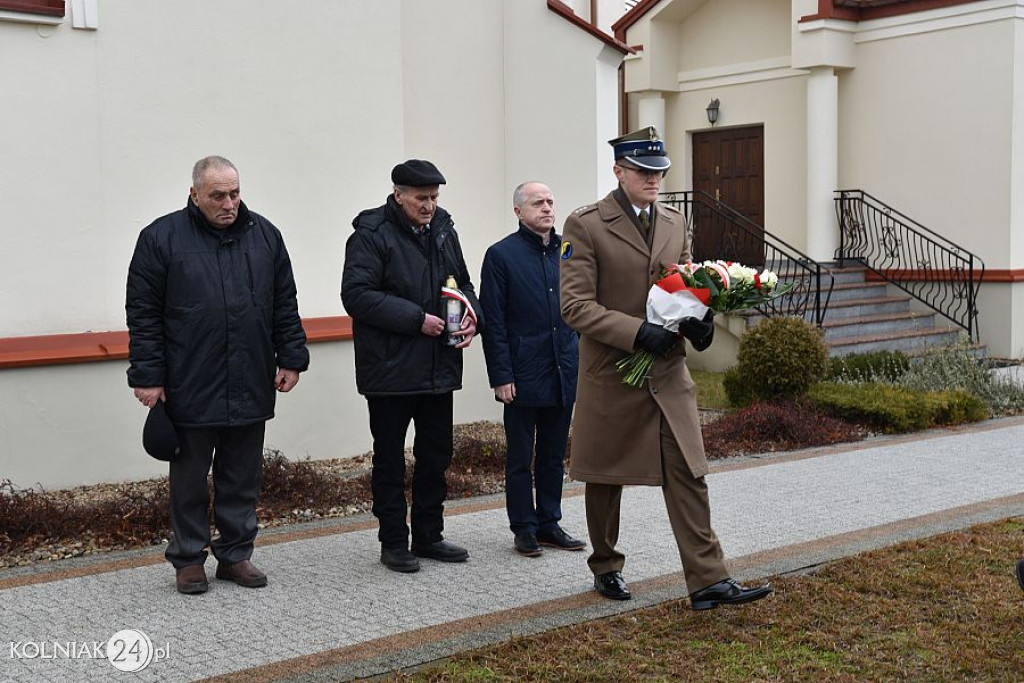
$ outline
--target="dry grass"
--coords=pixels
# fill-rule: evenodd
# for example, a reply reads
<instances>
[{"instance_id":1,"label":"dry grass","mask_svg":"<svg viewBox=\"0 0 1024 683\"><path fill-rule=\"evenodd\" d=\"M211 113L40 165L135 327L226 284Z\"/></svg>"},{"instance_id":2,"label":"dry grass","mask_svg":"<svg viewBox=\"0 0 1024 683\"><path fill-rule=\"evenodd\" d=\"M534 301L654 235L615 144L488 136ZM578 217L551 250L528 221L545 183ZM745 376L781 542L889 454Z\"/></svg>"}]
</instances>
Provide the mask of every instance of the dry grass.
<instances>
[{"instance_id":1,"label":"dry grass","mask_svg":"<svg viewBox=\"0 0 1024 683\"><path fill-rule=\"evenodd\" d=\"M704 443L708 459L715 459L752 454L785 451L862 440L870 434L867 428L829 416L813 404L805 401L771 403L756 403L749 407L726 414L703 428Z\"/></svg>"},{"instance_id":2,"label":"dry grass","mask_svg":"<svg viewBox=\"0 0 1024 683\"><path fill-rule=\"evenodd\" d=\"M10 482L0 479L0 569L166 543L170 536L167 477L138 482L83 487L54 491L18 488ZM273 526L367 513L371 508L370 453L344 460L291 461L278 451L265 451L263 467L263 484L257 510L262 527ZM476 422L454 426L455 455L448 474L449 498L474 496L504 490L504 435L500 423ZM410 484L414 462L410 453L406 484Z\"/></svg>"},{"instance_id":3,"label":"dry grass","mask_svg":"<svg viewBox=\"0 0 1024 683\"><path fill-rule=\"evenodd\" d=\"M1013 563L1024 547L1024 520L1016 519L903 544L835 562L812 574L772 578L777 592L772 598L744 607L692 613L684 601L673 601L656 607L513 640L498 646L460 655L434 667L410 674L397 674L388 680L410 682L465 681L707 681L730 683L781 681L796 683L887 681L976 681L1018 683L1024 679L1024 598L1013 576Z\"/></svg>"}]
</instances>

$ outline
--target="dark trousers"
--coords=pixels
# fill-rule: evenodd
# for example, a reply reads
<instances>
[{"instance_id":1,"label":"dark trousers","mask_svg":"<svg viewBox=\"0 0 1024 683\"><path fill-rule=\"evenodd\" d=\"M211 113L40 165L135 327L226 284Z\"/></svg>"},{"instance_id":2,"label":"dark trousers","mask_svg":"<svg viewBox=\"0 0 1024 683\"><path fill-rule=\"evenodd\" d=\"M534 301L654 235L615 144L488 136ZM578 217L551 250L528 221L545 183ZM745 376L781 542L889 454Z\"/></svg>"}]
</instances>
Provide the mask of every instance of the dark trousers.
<instances>
[{"instance_id":1,"label":"dark trousers","mask_svg":"<svg viewBox=\"0 0 1024 683\"><path fill-rule=\"evenodd\" d=\"M515 534L553 531L561 519L561 500L564 475L564 461L572 412L572 404L566 407L548 407L534 408L506 405L504 409L504 423L507 447L506 466L506 506L511 531Z\"/></svg>"},{"instance_id":2,"label":"dark trousers","mask_svg":"<svg viewBox=\"0 0 1024 683\"><path fill-rule=\"evenodd\" d=\"M202 564L207 558L206 546L210 547L218 561L230 564L251 558L258 529L256 513L256 505L261 486L262 463L265 421L240 427L178 428L181 451L178 458L170 463L170 513L173 536L164 556L177 568L192 564ZM214 484L214 519L219 536L211 542L209 522L209 492L207 479L212 463Z\"/></svg>"},{"instance_id":3,"label":"dark trousers","mask_svg":"<svg viewBox=\"0 0 1024 683\"><path fill-rule=\"evenodd\" d=\"M415 462L412 485L411 531L413 545L431 544L443 539L443 512L447 489L445 473L452 459L453 445L453 393L389 397L367 396L373 445L371 484L373 497L372 511L379 521L378 537L383 547L392 548L408 547L410 530L406 522L407 506L405 495L405 441L410 421L414 424L415 433L413 451Z\"/></svg>"},{"instance_id":4,"label":"dark trousers","mask_svg":"<svg viewBox=\"0 0 1024 683\"><path fill-rule=\"evenodd\" d=\"M694 478L666 422L661 420L661 439L664 499L683 567L688 592L693 593L729 577L720 544L711 527L708 491L704 477ZM622 486L587 483L585 491L585 502L589 534L593 552L587 561L594 574L601 574L612 571L621 571L626 557L615 548L618 538Z\"/></svg>"}]
</instances>

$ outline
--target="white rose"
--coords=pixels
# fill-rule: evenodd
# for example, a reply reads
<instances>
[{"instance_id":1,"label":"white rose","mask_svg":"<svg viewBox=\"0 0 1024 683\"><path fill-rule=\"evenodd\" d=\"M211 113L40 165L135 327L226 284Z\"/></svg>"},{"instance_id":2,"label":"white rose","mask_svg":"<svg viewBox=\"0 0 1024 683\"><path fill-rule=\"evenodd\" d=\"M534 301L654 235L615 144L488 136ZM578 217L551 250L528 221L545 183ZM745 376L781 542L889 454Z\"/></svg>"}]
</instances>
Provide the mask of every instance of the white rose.
<instances>
[{"instance_id":1,"label":"white rose","mask_svg":"<svg viewBox=\"0 0 1024 683\"><path fill-rule=\"evenodd\" d=\"M763 287L770 289L774 289L778 282L778 278L777 274L765 268L760 275L760 279Z\"/></svg>"},{"instance_id":2,"label":"white rose","mask_svg":"<svg viewBox=\"0 0 1024 683\"><path fill-rule=\"evenodd\" d=\"M753 283L753 272L740 264L735 262L733 263L726 263L725 265L731 281L740 283L751 284Z\"/></svg>"}]
</instances>

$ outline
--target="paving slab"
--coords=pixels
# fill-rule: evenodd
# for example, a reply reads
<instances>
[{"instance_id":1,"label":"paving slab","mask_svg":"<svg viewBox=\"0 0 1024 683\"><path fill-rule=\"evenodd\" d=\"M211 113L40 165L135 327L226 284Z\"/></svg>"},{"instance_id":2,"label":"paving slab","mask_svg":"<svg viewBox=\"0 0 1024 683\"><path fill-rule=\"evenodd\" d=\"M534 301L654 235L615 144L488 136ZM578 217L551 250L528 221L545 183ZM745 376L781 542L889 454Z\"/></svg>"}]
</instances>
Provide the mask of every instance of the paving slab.
<instances>
[{"instance_id":1,"label":"paving slab","mask_svg":"<svg viewBox=\"0 0 1024 683\"><path fill-rule=\"evenodd\" d=\"M359 518L262 534L254 559L271 577L267 588L252 590L213 579L214 561L206 563L212 586L204 596L182 596L174 590L172 569L152 551L120 554L104 559L0 572L0 680L80 682L111 679L166 682L203 680L268 681L348 680L410 666L511 637L644 606L686 595L679 559L659 488L629 487L623 495L620 547L628 555L624 572L636 598L624 604L603 600L593 592L585 554L548 550L540 558L523 558L514 552L501 495L448 506L445 537L470 549L470 562L450 565L423 559L421 572L401 576L382 567L373 519ZM708 478L713 522L735 577L745 579L792 571L870 548L1003 517L1024 515L1024 417L808 451L715 462ZM576 536L587 537L581 484L568 484L563 502L563 525ZM116 663L114 650L132 645Z\"/></svg>"}]
</instances>

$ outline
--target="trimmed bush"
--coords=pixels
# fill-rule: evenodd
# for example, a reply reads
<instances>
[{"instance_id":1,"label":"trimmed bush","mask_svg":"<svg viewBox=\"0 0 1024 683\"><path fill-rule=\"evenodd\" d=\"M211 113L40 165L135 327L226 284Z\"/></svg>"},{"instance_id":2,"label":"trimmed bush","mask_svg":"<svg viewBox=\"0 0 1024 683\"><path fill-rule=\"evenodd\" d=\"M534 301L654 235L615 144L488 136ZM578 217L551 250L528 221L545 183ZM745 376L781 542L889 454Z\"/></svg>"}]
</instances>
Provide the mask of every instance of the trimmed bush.
<instances>
[{"instance_id":1,"label":"trimmed bush","mask_svg":"<svg viewBox=\"0 0 1024 683\"><path fill-rule=\"evenodd\" d=\"M801 396L824 376L828 362L828 352L820 330L802 319L793 317L774 317L763 321L756 327L746 332L741 339L735 371L726 373L724 384L730 402L737 406L749 405L753 400L791 399Z\"/></svg>"},{"instance_id":2,"label":"trimmed bush","mask_svg":"<svg viewBox=\"0 0 1024 683\"><path fill-rule=\"evenodd\" d=\"M866 424L875 430L887 433L898 433L925 429L937 425L948 425L985 419L988 414L987 408L978 398L962 390L950 390L934 392L915 390L904 387L878 383L845 384L831 383L822 383L810 389L809 398L826 411L836 417Z\"/></svg>"},{"instance_id":3,"label":"trimmed bush","mask_svg":"<svg viewBox=\"0 0 1024 683\"><path fill-rule=\"evenodd\" d=\"M989 417L989 410L983 401L977 397L963 390L947 390L936 392L929 392L928 394L932 401L933 414L932 419L934 425L952 425L985 420Z\"/></svg>"},{"instance_id":4,"label":"trimmed bush","mask_svg":"<svg viewBox=\"0 0 1024 683\"><path fill-rule=\"evenodd\" d=\"M743 407L751 405L754 401L754 396L752 384L745 381L743 373L739 365L734 365L726 370L722 378L723 387L730 405L734 406Z\"/></svg>"},{"instance_id":5,"label":"trimmed bush","mask_svg":"<svg viewBox=\"0 0 1024 683\"><path fill-rule=\"evenodd\" d=\"M831 358L828 369L824 378L826 381L843 382L873 382L877 381L892 383L904 375L910 364L910 360L903 352L883 350L881 351Z\"/></svg>"}]
</instances>

